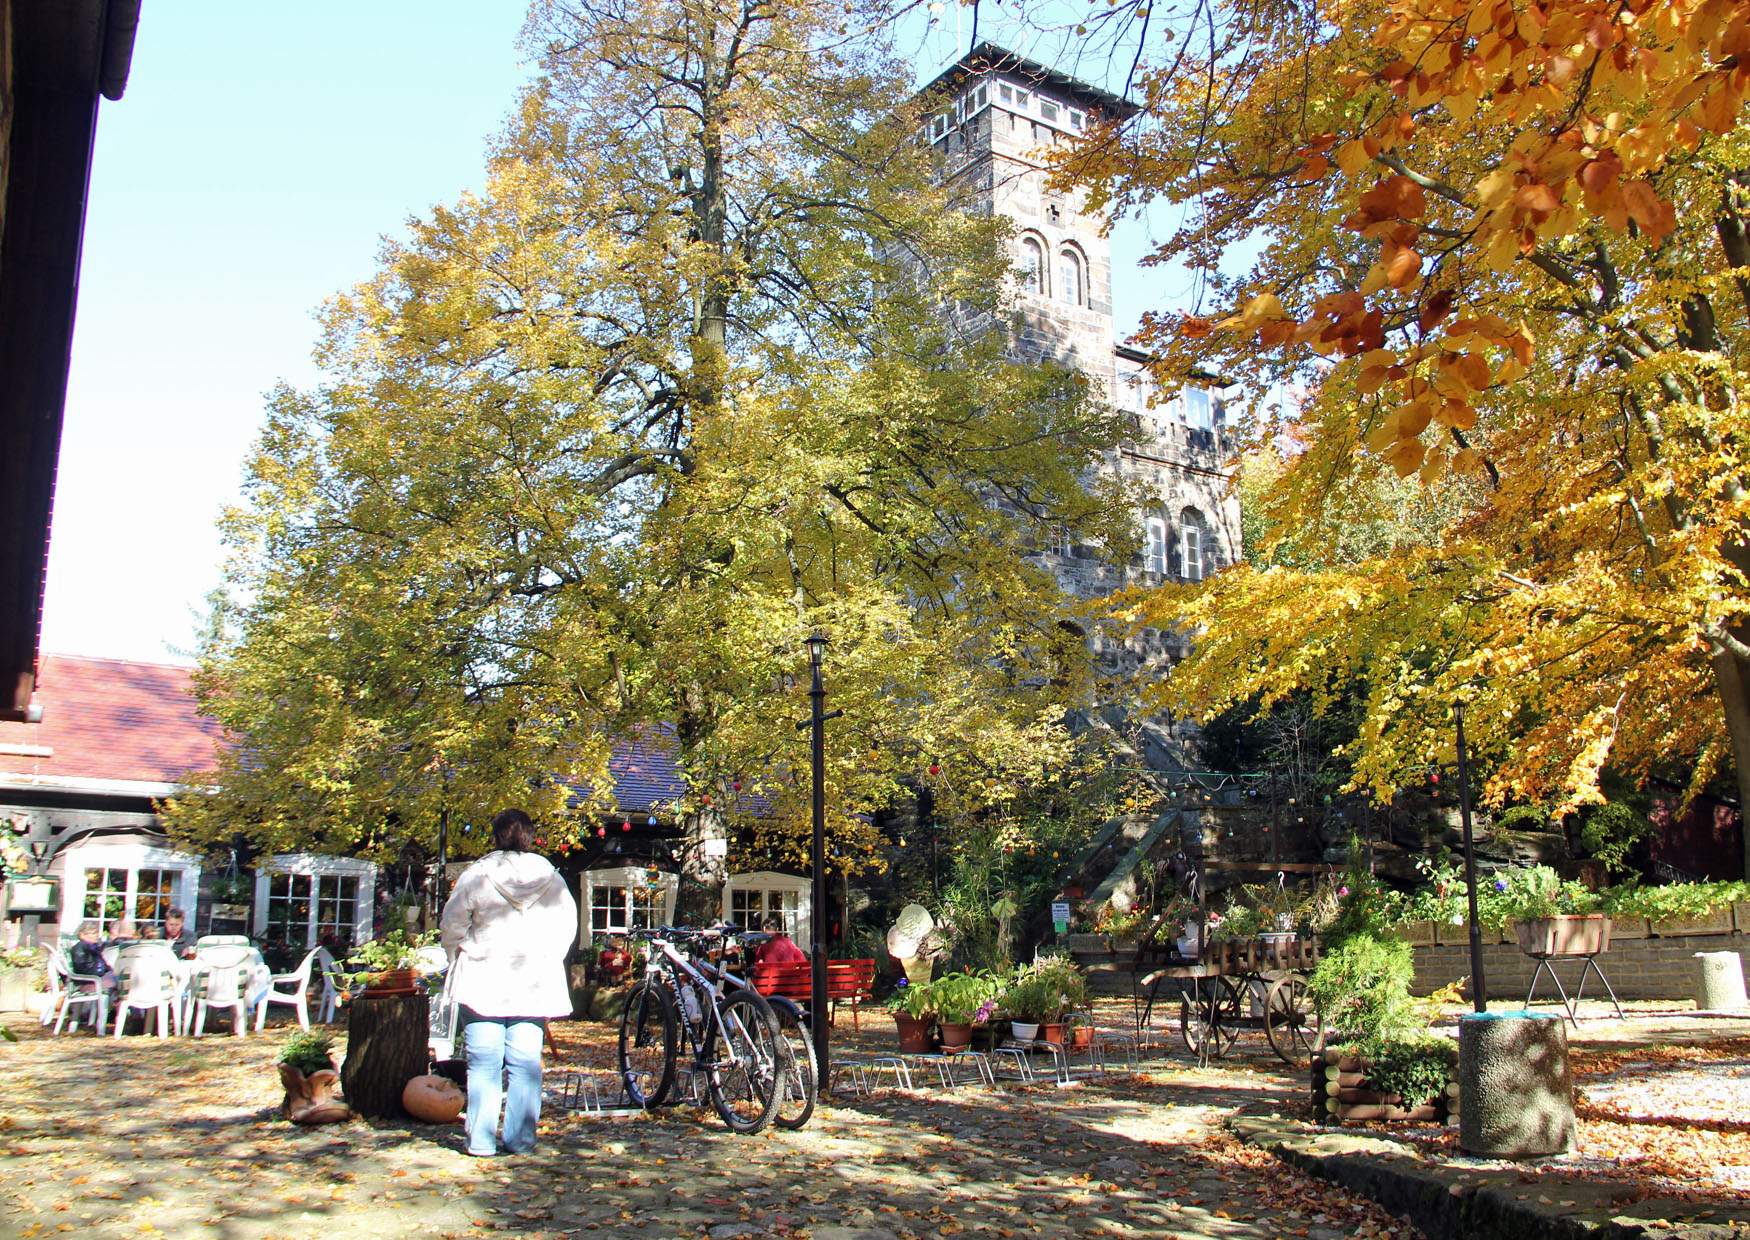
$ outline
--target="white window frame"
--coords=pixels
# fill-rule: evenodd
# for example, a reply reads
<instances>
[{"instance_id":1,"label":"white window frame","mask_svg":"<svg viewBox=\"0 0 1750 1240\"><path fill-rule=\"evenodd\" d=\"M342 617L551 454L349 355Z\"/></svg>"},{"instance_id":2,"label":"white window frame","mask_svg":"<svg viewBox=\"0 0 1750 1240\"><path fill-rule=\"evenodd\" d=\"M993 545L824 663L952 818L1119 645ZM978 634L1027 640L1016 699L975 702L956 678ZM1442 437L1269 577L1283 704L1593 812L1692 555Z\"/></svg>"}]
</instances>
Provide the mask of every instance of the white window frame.
<instances>
[{"instance_id":1,"label":"white window frame","mask_svg":"<svg viewBox=\"0 0 1750 1240\"><path fill-rule=\"evenodd\" d=\"M1205 430L1213 430L1213 398L1207 390L1199 387L1187 386L1183 391L1182 406L1186 425L1192 429Z\"/></svg>"},{"instance_id":2,"label":"white window frame","mask_svg":"<svg viewBox=\"0 0 1750 1240\"><path fill-rule=\"evenodd\" d=\"M799 943L810 941L812 906L812 883L808 878L778 872L761 871L732 874L725 880L721 904L721 915L726 922L732 920L733 893L755 891L795 896L795 910L784 909L787 933ZM743 930L758 930L760 926L744 926ZM762 902L769 905L769 899Z\"/></svg>"},{"instance_id":3,"label":"white window frame","mask_svg":"<svg viewBox=\"0 0 1750 1240\"><path fill-rule=\"evenodd\" d=\"M1144 571L1165 575L1167 569L1167 528L1164 519L1157 517L1147 517L1144 524Z\"/></svg>"},{"instance_id":4,"label":"white window frame","mask_svg":"<svg viewBox=\"0 0 1750 1240\"><path fill-rule=\"evenodd\" d=\"M1059 117L1065 109L1054 101L1039 99L1038 104L1038 115L1041 121L1055 127L1059 124Z\"/></svg>"},{"instance_id":5,"label":"white window frame","mask_svg":"<svg viewBox=\"0 0 1750 1240\"><path fill-rule=\"evenodd\" d=\"M105 842L86 844L75 844L56 855L49 865L49 873L61 880L62 895L60 921L61 933L74 936L81 921L86 894L85 871L89 869L124 870L128 872L123 916L130 919L135 917L139 870L169 870L177 873L172 889L171 904L188 912L192 925L195 900L199 890L201 860L194 855L145 844Z\"/></svg>"},{"instance_id":6,"label":"white window frame","mask_svg":"<svg viewBox=\"0 0 1750 1240\"><path fill-rule=\"evenodd\" d=\"M373 938L377 864L365 860L321 854L293 853L272 855L258 862L255 871L252 923L254 936L264 937L268 927L268 895L272 876L277 874L305 876L315 879L332 876L358 879L352 934L355 946ZM305 942L290 945L306 952L316 946L319 901L316 897L319 883L313 881L311 905L307 920Z\"/></svg>"},{"instance_id":7,"label":"white window frame","mask_svg":"<svg viewBox=\"0 0 1750 1240\"><path fill-rule=\"evenodd\" d=\"M1185 520L1181 525L1180 536L1180 558L1181 576L1185 581L1200 582L1204 577L1204 564L1201 529L1189 520Z\"/></svg>"},{"instance_id":8,"label":"white window frame","mask_svg":"<svg viewBox=\"0 0 1750 1240\"><path fill-rule=\"evenodd\" d=\"M621 889L625 892L619 924L612 923L602 932L604 936L626 934L632 926L632 890L655 885L661 897L661 924L672 924L678 892L678 874L663 871L655 884L650 883L648 866L625 866L586 871L579 878L579 927L580 941L586 948L592 945L594 938L592 911L596 889Z\"/></svg>"}]
</instances>

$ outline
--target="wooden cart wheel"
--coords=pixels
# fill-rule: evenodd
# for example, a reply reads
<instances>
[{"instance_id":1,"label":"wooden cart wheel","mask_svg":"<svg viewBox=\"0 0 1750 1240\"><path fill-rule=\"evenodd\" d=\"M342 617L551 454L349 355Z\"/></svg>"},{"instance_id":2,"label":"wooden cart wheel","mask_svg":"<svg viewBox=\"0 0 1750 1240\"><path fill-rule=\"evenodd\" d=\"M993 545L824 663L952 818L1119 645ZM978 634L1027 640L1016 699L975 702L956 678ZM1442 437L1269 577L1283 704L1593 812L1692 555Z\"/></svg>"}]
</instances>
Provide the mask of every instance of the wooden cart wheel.
<instances>
[{"instance_id":1,"label":"wooden cart wheel","mask_svg":"<svg viewBox=\"0 0 1750 1240\"><path fill-rule=\"evenodd\" d=\"M1225 1055L1237 1039L1242 1019L1242 990L1231 978L1219 977L1212 981L1208 1017L1213 1042L1211 1053L1215 1058Z\"/></svg>"},{"instance_id":2,"label":"wooden cart wheel","mask_svg":"<svg viewBox=\"0 0 1750 1240\"><path fill-rule=\"evenodd\" d=\"M1179 1021L1181 1038L1186 1048L1191 1054L1201 1056L1209 1034L1208 1008L1210 996L1197 990L1186 990L1181 993L1179 1009Z\"/></svg>"},{"instance_id":3,"label":"wooden cart wheel","mask_svg":"<svg viewBox=\"0 0 1750 1240\"><path fill-rule=\"evenodd\" d=\"M1314 1052L1322 1046L1324 1035L1323 1019L1302 976L1291 974L1274 981L1267 992L1264 1017L1266 1034L1275 1053L1285 1062L1294 1066L1308 1066Z\"/></svg>"}]
</instances>

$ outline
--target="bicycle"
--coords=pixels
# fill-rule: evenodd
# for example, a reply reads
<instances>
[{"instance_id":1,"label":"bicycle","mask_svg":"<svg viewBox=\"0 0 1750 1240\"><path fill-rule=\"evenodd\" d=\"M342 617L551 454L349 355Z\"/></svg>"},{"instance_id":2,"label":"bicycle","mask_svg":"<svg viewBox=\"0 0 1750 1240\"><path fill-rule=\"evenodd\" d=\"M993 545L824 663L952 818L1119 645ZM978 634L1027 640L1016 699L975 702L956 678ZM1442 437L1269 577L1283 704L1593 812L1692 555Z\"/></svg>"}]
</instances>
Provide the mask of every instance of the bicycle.
<instances>
[{"instance_id":1,"label":"bicycle","mask_svg":"<svg viewBox=\"0 0 1750 1240\"><path fill-rule=\"evenodd\" d=\"M706 962L696 962L680 949L701 955L706 942L726 937L727 930L696 930L667 927L632 932L648 944L644 978L630 993L622 1017L618 1051L620 1073L627 1095L635 1105L647 1110L664 1104L674 1087L679 1049L678 1029L684 1027L693 1058L693 1071L704 1076L712 1106L731 1131L744 1135L760 1131L781 1104L795 1061L770 1004L754 990L738 983L732 993L725 993L727 974Z\"/></svg>"},{"instance_id":2,"label":"bicycle","mask_svg":"<svg viewBox=\"0 0 1750 1240\"><path fill-rule=\"evenodd\" d=\"M819 1066L811 1030L802 1008L795 1001L783 996L763 996L777 1018L780 1032L788 1046L791 1059L785 1094L772 1121L785 1129L800 1129L808 1123L818 1099ZM721 975L728 985L754 993L751 983L737 974L723 970ZM756 946L770 937L766 934L749 932L738 937L744 948ZM712 974L719 971L707 964L700 967Z\"/></svg>"}]
</instances>

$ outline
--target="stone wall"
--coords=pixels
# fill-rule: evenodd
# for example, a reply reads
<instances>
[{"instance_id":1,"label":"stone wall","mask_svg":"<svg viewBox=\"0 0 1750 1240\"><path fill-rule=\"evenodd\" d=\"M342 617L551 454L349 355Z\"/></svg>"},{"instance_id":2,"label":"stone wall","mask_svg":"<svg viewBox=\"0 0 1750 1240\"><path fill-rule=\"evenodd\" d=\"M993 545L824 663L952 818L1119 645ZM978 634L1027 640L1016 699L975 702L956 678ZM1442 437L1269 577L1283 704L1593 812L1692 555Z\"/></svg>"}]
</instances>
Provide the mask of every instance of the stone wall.
<instances>
[{"instance_id":1,"label":"stone wall","mask_svg":"<svg viewBox=\"0 0 1750 1240\"><path fill-rule=\"evenodd\" d=\"M1667 934L1643 921L1613 923L1611 946L1597 961L1620 999L1687 1001L1694 998L1697 971L1696 952L1736 951L1750 967L1750 905L1739 905L1736 928L1729 910L1711 920L1711 933L1684 933L1679 926L1666 925ZM1437 944L1415 947L1415 992L1425 993L1469 975L1468 942L1464 927L1440 926ZM1537 963L1519 950L1516 943L1501 943L1502 935L1486 935L1483 961L1489 999L1523 1002ZM1572 994L1583 966L1580 960L1551 961L1564 987ZM1556 992L1546 976L1539 980L1537 1000L1556 1000ZM1595 978L1588 977L1585 996L1605 998Z\"/></svg>"}]
</instances>

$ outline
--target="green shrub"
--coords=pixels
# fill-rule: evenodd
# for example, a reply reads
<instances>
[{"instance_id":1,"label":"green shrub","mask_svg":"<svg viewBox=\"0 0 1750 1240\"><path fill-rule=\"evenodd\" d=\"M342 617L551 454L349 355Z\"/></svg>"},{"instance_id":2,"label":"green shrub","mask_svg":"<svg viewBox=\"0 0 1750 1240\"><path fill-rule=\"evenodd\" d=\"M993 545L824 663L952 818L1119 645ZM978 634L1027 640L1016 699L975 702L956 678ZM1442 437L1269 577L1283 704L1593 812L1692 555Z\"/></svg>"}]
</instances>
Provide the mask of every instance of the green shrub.
<instances>
[{"instance_id":1,"label":"green shrub","mask_svg":"<svg viewBox=\"0 0 1750 1240\"><path fill-rule=\"evenodd\" d=\"M1735 902L1750 899L1750 885L1737 881L1682 883L1654 886L1630 883L1608 888L1600 893L1604 910L1612 915L1626 917L1644 917L1654 920L1699 918Z\"/></svg>"},{"instance_id":2,"label":"green shrub","mask_svg":"<svg viewBox=\"0 0 1750 1240\"><path fill-rule=\"evenodd\" d=\"M1309 978L1309 989L1328 1026L1348 1038L1382 1040L1425 1028L1426 1020L1409 995L1414 969L1410 946L1398 938L1357 931L1324 955Z\"/></svg>"},{"instance_id":3,"label":"green shrub","mask_svg":"<svg viewBox=\"0 0 1750 1240\"><path fill-rule=\"evenodd\" d=\"M1602 862L1608 871L1620 872L1626 869L1626 859L1632 847L1652 833L1652 823L1627 803L1614 801L1590 809L1581 823L1578 840L1589 856Z\"/></svg>"},{"instance_id":4,"label":"green shrub","mask_svg":"<svg viewBox=\"0 0 1750 1240\"><path fill-rule=\"evenodd\" d=\"M1574 880L1562 880L1552 868L1545 866L1504 868L1483 881L1479 896L1479 920L1481 924L1499 929L1513 923L1560 915L1585 914L1599 911L1602 905L1601 897Z\"/></svg>"},{"instance_id":5,"label":"green shrub","mask_svg":"<svg viewBox=\"0 0 1750 1240\"><path fill-rule=\"evenodd\" d=\"M945 1024L961 1024L976 1023L980 1012L988 1006L994 1009L995 1001L1005 988L1005 980L994 973L987 971L950 973L930 983L930 997L939 1020Z\"/></svg>"},{"instance_id":6,"label":"green shrub","mask_svg":"<svg viewBox=\"0 0 1750 1240\"><path fill-rule=\"evenodd\" d=\"M1366 1077L1370 1087L1379 1092L1400 1095L1403 1107L1412 1108L1440 1096L1455 1077L1458 1050L1451 1039L1432 1034L1381 1039L1366 1039L1343 1049L1367 1059Z\"/></svg>"},{"instance_id":7,"label":"green shrub","mask_svg":"<svg viewBox=\"0 0 1750 1240\"><path fill-rule=\"evenodd\" d=\"M1549 807L1538 804L1511 806L1493 817L1493 829L1499 831L1548 832L1554 829Z\"/></svg>"}]
</instances>

